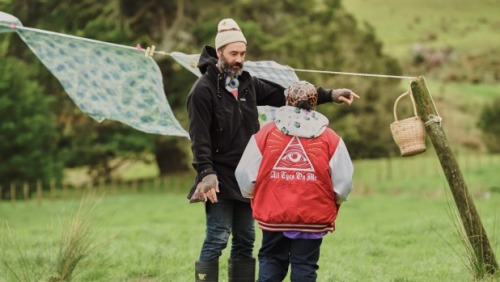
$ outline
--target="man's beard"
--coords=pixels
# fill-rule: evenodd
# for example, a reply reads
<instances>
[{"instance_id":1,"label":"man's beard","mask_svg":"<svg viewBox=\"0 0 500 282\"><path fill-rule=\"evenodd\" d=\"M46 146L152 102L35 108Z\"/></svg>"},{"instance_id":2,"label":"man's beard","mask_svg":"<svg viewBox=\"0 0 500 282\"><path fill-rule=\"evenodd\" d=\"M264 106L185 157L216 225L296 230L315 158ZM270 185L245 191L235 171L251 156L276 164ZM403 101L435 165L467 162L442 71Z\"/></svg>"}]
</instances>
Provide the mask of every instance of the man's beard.
<instances>
[{"instance_id":1,"label":"man's beard","mask_svg":"<svg viewBox=\"0 0 500 282\"><path fill-rule=\"evenodd\" d=\"M243 63L240 63L236 62L232 65L229 65L223 57L220 57L218 61L218 64L221 69L225 75L230 77L235 78L241 75L243 70ZM238 67L238 69L234 69L233 67Z\"/></svg>"}]
</instances>

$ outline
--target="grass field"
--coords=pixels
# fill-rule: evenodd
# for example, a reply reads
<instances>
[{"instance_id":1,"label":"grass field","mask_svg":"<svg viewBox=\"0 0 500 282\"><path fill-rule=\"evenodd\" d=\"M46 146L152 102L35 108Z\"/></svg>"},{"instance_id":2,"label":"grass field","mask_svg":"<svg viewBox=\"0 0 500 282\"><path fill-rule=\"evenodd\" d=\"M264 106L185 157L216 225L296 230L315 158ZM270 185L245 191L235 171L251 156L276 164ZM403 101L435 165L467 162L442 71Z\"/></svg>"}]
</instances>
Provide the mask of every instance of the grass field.
<instances>
[{"instance_id":1,"label":"grass field","mask_svg":"<svg viewBox=\"0 0 500 282\"><path fill-rule=\"evenodd\" d=\"M497 77L499 72L500 36L496 36L500 27L500 0L481 0L477 1L463 0L423 0L419 1L405 0L398 1L376 0L350 0L342 1L344 8L356 18L361 29L366 22L374 27L377 38L383 43L383 52L399 59L405 75L414 75L426 77L428 87L435 100L439 112L443 118L443 125L452 145L458 147L466 147L478 151L484 151L480 132L477 125L483 106L500 96L500 85ZM412 66L412 51L418 43L428 49L441 50L449 48L453 50L453 54L446 63L432 70L428 70ZM462 77L461 83L449 77ZM481 79L481 83L473 82L477 78Z\"/></svg>"},{"instance_id":2,"label":"grass field","mask_svg":"<svg viewBox=\"0 0 500 282\"><path fill-rule=\"evenodd\" d=\"M355 189L348 202L342 207L337 223L337 232L324 238L320 262L319 281L474 281L468 269L467 253L462 243L454 203L445 179L433 152L429 151L419 156L386 160L364 160L355 162ZM186 186L191 180L188 175L176 181L167 182L161 192L142 188L139 193L124 191L93 198L85 205L93 208L83 216L94 232L90 242L96 249L77 266L73 281L192 281L194 262L198 256L204 233L204 213L202 204L188 204L185 196ZM67 230L80 206L80 196L74 198L38 201L0 202L0 281L42 281L54 273L62 231ZM500 249L500 176L498 172L500 155L488 156L460 156L459 162L491 243L498 257ZM227 281L227 250L220 260L220 281ZM260 230L257 229L256 253L260 244ZM16 279L12 274L17 272L21 279ZM136 171L148 171L145 166Z\"/></svg>"},{"instance_id":3,"label":"grass field","mask_svg":"<svg viewBox=\"0 0 500 282\"><path fill-rule=\"evenodd\" d=\"M390 281L394 282L441 281L475 281L468 266L468 254L463 244L454 204L447 183L432 147L429 143L429 151L416 157L373 160L359 160L355 162L355 189L349 201L342 207L337 223L337 231L324 238L320 262L319 281ZM83 217L94 233L90 238L93 252L78 264L72 281L193 281L194 262L198 256L204 234L204 213L202 204L188 204L185 198L186 183L190 183L191 179L170 182L161 192L144 189L137 193L109 193L103 197L92 198L86 205L92 207ZM403 62L409 60L411 49L417 41L436 48L451 46L461 54L481 54L500 47L500 37L495 35L500 25L500 2L496 0L467 1L463 0L429 0L415 1L349 0L342 3L358 20L367 22L375 27L377 36L384 44L384 51L394 56ZM476 126L477 118L481 107L500 94L500 84L445 83L435 79L428 79L427 83L442 117L445 131L458 156L460 165L498 260L500 256L500 155L469 155L463 148L474 149L479 144L480 134ZM0 202L0 282L21 281L48 281L54 274L64 232L70 230L81 203L79 197L63 199L35 201ZM134 165L121 173L129 179L155 176L158 172L154 166ZM228 253L226 249L220 261L221 281L227 281L227 263ZM75 171L67 175L78 183L82 173ZM257 229L256 254L260 245L260 230Z\"/></svg>"},{"instance_id":4,"label":"grass field","mask_svg":"<svg viewBox=\"0 0 500 282\"><path fill-rule=\"evenodd\" d=\"M498 15L500 11L500 2L496 0L480 0L476 1L464 0L422 0L418 1L406 0L395 1L379 0L350 0L342 2L344 7L358 19L361 23L366 22L375 27L377 36L384 42L384 51L402 60L409 55L414 44L419 43L424 43L430 47L442 48L449 45L461 53L474 54L486 52L491 49L500 47L500 36L494 36L500 26L500 19Z\"/></svg>"},{"instance_id":5,"label":"grass field","mask_svg":"<svg viewBox=\"0 0 500 282\"><path fill-rule=\"evenodd\" d=\"M325 237L320 260L319 281L473 281L472 276L467 269L467 255L461 243L452 201L447 198L434 199L399 196L374 195L368 196L354 195L342 208L337 223L337 231ZM201 246L204 230L204 214L202 204L188 204L183 194L166 193L111 196L89 202L96 207L86 217L95 233L91 242L97 248L76 269L73 281L193 281L193 265ZM2 226L0 230L2 262L0 269L0 281L16 281L5 263L18 273L23 273L23 267L30 273L24 281L41 281L50 275L55 263L61 231L67 228L66 219L76 212L80 204L78 200L66 201L47 201L38 206L35 202L1 203ZM498 254L499 248L499 237L500 194L496 194L486 200L481 198L476 203L491 242ZM220 271L221 281L227 281L227 250L221 259ZM256 253L260 243L260 230L257 230Z\"/></svg>"}]
</instances>

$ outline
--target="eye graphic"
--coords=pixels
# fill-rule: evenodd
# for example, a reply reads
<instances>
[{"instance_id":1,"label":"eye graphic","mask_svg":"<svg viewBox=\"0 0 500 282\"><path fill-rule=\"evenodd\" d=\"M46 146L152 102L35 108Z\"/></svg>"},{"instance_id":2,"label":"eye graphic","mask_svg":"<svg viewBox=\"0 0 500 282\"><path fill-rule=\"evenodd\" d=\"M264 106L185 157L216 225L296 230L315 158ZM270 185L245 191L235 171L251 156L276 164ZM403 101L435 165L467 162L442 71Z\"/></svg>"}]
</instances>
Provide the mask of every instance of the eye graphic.
<instances>
[{"instance_id":1,"label":"eye graphic","mask_svg":"<svg viewBox=\"0 0 500 282\"><path fill-rule=\"evenodd\" d=\"M315 172L314 168L307 155L298 137L293 137L289 142L287 146L281 154L279 158L276 162L273 168L277 170L296 171L308 171Z\"/></svg>"},{"instance_id":2,"label":"eye graphic","mask_svg":"<svg viewBox=\"0 0 500 282\"><path fill-rule=\"evenodd\" d=\"M291 149L286 152L283 156L280 163L286 167L297 169L302 169L300 168L306 169L310 167L310 165L302 151L303 150L293 150Z\"/></svg>"}]
</instances>

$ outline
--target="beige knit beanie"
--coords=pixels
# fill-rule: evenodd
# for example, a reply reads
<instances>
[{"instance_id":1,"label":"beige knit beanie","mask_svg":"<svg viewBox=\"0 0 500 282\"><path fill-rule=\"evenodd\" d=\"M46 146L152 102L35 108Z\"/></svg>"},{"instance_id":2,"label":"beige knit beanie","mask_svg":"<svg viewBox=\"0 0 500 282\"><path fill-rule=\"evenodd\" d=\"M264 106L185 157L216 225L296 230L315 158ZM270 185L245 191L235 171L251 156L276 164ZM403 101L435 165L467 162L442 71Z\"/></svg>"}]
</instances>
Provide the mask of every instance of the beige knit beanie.
<instances>
[{"instance_id":1,"label":"beige knit beanie","mask_svg":"<svg viewBox=\"0 0 500 282\"><path fill-rule=\"evenodd\" d=\"M218 25L218 32L215 39L215 46L216 50L230 43L239 42L243 42L247 45L247 42L241 30L238 25L232 18L227 18L220 21Z\"/></svg>"}]
</instances>

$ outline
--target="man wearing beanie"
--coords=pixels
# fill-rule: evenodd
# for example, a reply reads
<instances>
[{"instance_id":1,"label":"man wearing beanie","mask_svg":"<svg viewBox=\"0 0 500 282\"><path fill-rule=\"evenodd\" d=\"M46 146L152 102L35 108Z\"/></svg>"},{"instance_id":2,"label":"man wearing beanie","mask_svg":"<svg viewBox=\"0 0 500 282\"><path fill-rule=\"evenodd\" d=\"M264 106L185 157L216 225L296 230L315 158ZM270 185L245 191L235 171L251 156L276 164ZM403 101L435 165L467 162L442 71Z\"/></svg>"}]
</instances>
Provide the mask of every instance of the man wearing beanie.
<instances>
[{"instance_id":1,"label":"man wearing beanie","mask_svg":"<svg viewBox=\"0 0 500 282\"><path fill-rule=\"evenodd\" d=\"M187 197L194 202L199 194L205 203L206 224L206 233L200 255L195 264L195 281L218 281L219 258L227 245L230 235L232 235L231 248L228 264L228 281L255 281L255 260L252 255L255 238L254 223L249 199L243 197L235 177L235 170L246 146L252 135L259 130L257 105L280 107L285 105L284 87L252 76L243 69L246 52L247 41L239 25L232 18L219 21L215 43L215 48L208 46L203 47L198 64L202 76L195 82L188 96L187 106L189 115L189 131L193 156L192 164L197 172L195 184ZM354 98L360 98L349 89L330 90L319 87L317 91L319 104L330 102L351 104Z\"/></svg>"}]
</instances>

